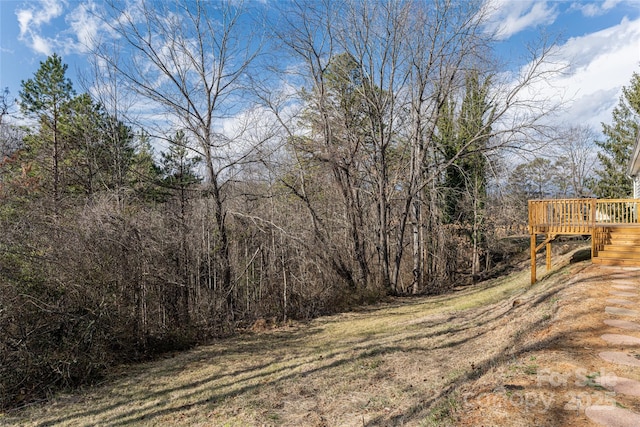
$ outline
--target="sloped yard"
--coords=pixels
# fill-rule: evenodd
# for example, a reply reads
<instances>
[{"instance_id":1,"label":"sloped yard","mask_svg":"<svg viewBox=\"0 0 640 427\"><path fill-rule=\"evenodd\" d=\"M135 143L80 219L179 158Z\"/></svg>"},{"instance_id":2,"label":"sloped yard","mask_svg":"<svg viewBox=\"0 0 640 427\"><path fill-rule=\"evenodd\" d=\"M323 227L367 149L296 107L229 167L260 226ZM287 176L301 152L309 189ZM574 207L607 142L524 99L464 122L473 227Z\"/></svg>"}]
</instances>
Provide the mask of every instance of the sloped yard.
<instances>
[{"instance_id":1,"label":"sloped yard","mask_svg":"<svg viewBox=\"0 0 640 427\"><path fill-rule=\"evenodd\" d=\"M460 290L447 296L395 300L383 305L255 333L249 332L155 362L122 368L98 387L58 396L48 403L33 406L20 412L0 414L0 425L124 425L279 426L504 425L502 416L511 412L525 425L531 414L516 404L510 409L503 401L537 383L549 357L554 361L560 337L569 333L556 322L571 322L580 312L571 312L567 307L583 302L581 277L591 281L598 275L587 261L561 268L533 286L529 286L529 272L525 270L491 282ZM550 420L559 415L548 410L540 415ZM560 415L573 414L563 408ZM584 365L588 373L596 368Z\"/></svg>"},{"instance_id":2,"label":"sloped yard","mask_svg":"<svg viewBox=\"0 0 640 427\"><path fill-rule=\"evenodd\" d=\"M466 404L457 424L464 426L539 426L594 426L599 425L634 426L638 424L640 409L640 368L626 365L628 358L640 367L640 314L637 310L640 285L640 269L589 265L567 276L563 290L553 297L557 300L557 310L552 320L526 336L513 358L493 367L477 380L463 385L457 392ZM596 408L605 414L591 418L584 413L587 408ZM622 358L623 364L602 358L604 353ZM615 415L610 412L619 412L618 420Z\"/></svg>"}]
</instances>

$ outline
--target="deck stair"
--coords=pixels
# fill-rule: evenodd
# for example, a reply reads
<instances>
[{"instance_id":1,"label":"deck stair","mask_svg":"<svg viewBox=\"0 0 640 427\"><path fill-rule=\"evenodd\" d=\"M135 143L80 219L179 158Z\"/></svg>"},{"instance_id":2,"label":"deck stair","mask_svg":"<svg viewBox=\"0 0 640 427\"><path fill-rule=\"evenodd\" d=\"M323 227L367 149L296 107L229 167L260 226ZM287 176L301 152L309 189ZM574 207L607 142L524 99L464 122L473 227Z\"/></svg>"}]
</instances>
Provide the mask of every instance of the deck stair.
<instances>
[{"instance_id":1,"label":"deck stair","mask_svg":"<svg viewBox=\"0 0 640 427\"><path fill-rule=\"evenodd\" d=\"M629 266L640 267L640 199L606 199L585 198L581 199L562 199L528 200L531 262L531 284L536 283L536 253L545 247L547 272L552 268L551 247L556 238L562 235L590 235L592 244L592 261L597 264L619 266ZM540 244L538 236L545 236Z\"/></svg>"},{"instance_id":2,"label":"deck stair","mask_svg":"<svg viewBox=\"0 0 640 427\"><path fill-rule=\"evenodd\" d=\"M603 244L598 250L596 255L592 260L595 264L614 266L640 266L640 226L613 226L605 227L602 231L602 238Z\"/></svg>"}]
</instances>

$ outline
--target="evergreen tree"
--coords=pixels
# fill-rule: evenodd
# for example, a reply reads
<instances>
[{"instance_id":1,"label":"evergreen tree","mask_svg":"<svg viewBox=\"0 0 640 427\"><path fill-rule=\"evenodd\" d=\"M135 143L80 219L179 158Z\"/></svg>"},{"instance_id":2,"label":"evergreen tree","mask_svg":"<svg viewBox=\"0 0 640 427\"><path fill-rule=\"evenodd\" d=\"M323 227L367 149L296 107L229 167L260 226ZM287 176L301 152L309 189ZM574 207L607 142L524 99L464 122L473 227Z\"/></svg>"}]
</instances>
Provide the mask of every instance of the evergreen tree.
<instances>
[{"instance_id":1,"label":"evergreen tree","mask_svg":"<svg viewBox=\"0 0 640 427\"><path fill-rule=\"evenodd\" d=\"M193 187L201 181L194 168L203 160L197 156L190 156L189 143L188 139L183 131L178 131L171 140L171 144L167 151L161 153L162 162L160 169L162 180L162 186L166 191L168 197L173 197L166 206L174 206L174 215L171 228L177 231L177 242L179 246L172 257L176 263L176 268L181 286L175 287L168 291L166 296L174 316L184 324L188 324L190 317L190 289L193 283L190 279L189 267L194 262L189 242L189 228L188 221L191 208L191 200L194 195Z\"/></svg>"},{"instance_id":2,"label":"evergreen tree","mask_svg":"<svg viewBox=\"0 0 640 427\"><path fill-rule=\"evenodd\" d=\"M178 131L171 141L172 143L169 147L168 151L161 153L162 163L161 172L164 177L163 182L164 186L179 193L182 200L185 192L192 185L201 181L201 178L194 171L196 167L202 160L200 156L192 157L189 156L188 142L184 131Z\"/></svg>"},{"instance_id":3,"label":"evergreen tree","mask_svg":"<svg viewBox=\"0 0 640 427\"><path fill-rule=\"evenodd\" d=\"M54 54L41 63L33 78L21 82L22 89L19 94L20 98L20 105L22 112L37 119L40 125L39 134L28 139L28 145L30 150L47 152L50 162L50 168L45 166L45 170L51 170L52 191L54 200L54 208L57 213L61 192L61 166L63 159L64 149L60 126L65 106L74 96L74 92L71 81L65 75L68 67L57 54Z\"/></svg>"},{"instance_id":4,"label":"evergreen tree","mask_svg":"<svg viewBox=\"0 0 640 427\"><path fill-rule=\"evenodd\" d=\"M489 81L481 82L477 72L471 72L466 79L465 92L459 111L456 111L455 102L450 100L443 104L438 124L439 138L443 154L443 161L452 163L446 170L444 186L447 194L445 203L448 222L468 222L473 221L473 210L466 201L470 198L475 200L479 206L483 206L486 198L486 169L487 161L485 157L486 146L491 129L485 125L490 107L486 100Z\"/></svg>"},{"instance_id":5,"label":"evergreen tree","mask_svg":"<svg viewBox=\"0 0 640 427\"><path fill-rule=\"evenodd\" d=\"M629 86L623 87L623 92L617 105L612 112L612 124L603 124L603 133L606 139L595 142L602 150L598 155L602 168L595 171L599 178L593 182L590 187L598 198L626 198L630 196L632 191L632 183L626 174L632 150L640 128L640 74L634 73Z\"/></svg>"},{"instance_id":6,"label":"evergreen tree","mask_svg":"<svg viewBox=\"0 0 640 427\"><path fill-rule=\"evenodd\" d=\"M479 273L480 254L484 249L484 213L485 209L487 161L485 155L491 128L485 124L491 122L489 115L492 107L487 101L489 79L482 81L478 71L472 71L466 76L464 96L458 111L454 100L450 99L444 102L441 108L438 125L438 135L444 163L450 163L446 170L444 180L444 200L445 222L461 224L472 244L472 274Z\"/></svg>"},{"instance_id":7,"label":"evergreen tree","mask_svg":"<svg viewBox=\"0 0 640 427\"><path fill-rule=\"evenodd\" d=\"M135 152L131 160L131 166L127 175L127 184L140 199L152 202L164 201L166 197L159 185L161 182L161 169L155 160L155 155L149 135L143 131L138 137L138 141L135 145Z\"/></svg>"},{"instance_id":8,"label":"evergreen tree","mask_svg":"<svg viewBox=\"0 0 640 427\"><path fill-rule=\"evenodd\" d=\"M131 128L112 116L108 116L102 125L106 127L102 130L105 136L105 144L103 148L108 165L105 164L105 169L101 176L101 182L104 187L119 192L126 189L129 185L128 177L131 169L133 167L136 153L135 144L135 134Z\"/></svg>"},{"instance_id":9,"label":"evergreen tree","mask_svg":"<svg viewBox=\"0 0 640 427\"><path fill-rule=\"evenodd\" d=\"M129 185L125 177L133 165L135 153L134 140L134 134L130 128L106 113L102 107L94 102L89 95L85 93L76 97L69 102L64 110L65 114L62 121L63 138L68 149L65 164L70 170L66 191L74 193L82 193L90 196L99 190L118 190Z\"/></svg>"},{"instance_id":10,"label":"evergreen tree","mask_svg":"<svg viewBox=\"0 0 640 427\"><path fill-rule=\"evenodd\" d=\"M94 103L89 95L85 93L72 99L66 106L60 127L67 151L64 164L69 170L64 190L74 193L90 196L99 188L99 174L107 168L104 150L106 144L103 132L104 125L102 123L106 118L99 106Z\"/></svg>"}]
</instances>

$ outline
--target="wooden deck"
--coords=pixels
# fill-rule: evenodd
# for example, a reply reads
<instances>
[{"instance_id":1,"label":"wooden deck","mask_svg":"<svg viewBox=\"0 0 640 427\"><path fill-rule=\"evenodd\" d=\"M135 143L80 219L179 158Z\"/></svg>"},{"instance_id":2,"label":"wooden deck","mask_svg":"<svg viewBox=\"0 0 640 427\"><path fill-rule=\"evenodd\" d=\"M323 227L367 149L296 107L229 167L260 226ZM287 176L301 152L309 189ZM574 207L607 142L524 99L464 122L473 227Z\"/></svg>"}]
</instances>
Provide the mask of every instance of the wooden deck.
<instances>
[{"instance_id":1,"label":"wooden deck","mask_svg":"<svg viewBox=\"0 0 640 427\"><path fill-rule=\"evenodd\" d=\"M599 254L605 259L616 259L614 254L622 252L612 246L612 236L627 235L625 253L635 252L637 247L640 243L640 219L639 215L640 199L565 199L529 200L529 231L531 238L531 284L536 283L536 254L542 247L546 247L546 263L547 269L551 269L551 242L561 235L591 235L592 249L592 258L594 262L607 263L611 262L599 260ZM637 260L635 255L630 254L628 258L618 258L620 265L640 265L640 256ZM545 235L542 243L538 244L539 235ZM605 249L608 256L604 257ZM619 238L613 240L623 240Z\"/></svg>"}]
</instances>

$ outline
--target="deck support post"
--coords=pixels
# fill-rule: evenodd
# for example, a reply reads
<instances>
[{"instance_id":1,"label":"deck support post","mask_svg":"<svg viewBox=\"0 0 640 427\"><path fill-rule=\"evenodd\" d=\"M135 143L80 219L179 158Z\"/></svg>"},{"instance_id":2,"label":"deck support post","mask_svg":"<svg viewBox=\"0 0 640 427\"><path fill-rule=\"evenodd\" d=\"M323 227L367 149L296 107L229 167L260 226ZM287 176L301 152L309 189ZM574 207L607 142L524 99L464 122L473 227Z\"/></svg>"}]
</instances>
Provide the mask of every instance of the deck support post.
<instances>
[{"instance_id":1,"label":"deck support post","mask_svg":"<svg viewBox=\"0 0 640 427\"><path fill-rule=\"evenodd\" d=\"M531 269L531 285L535 284L536 280L536 252L537 234L533 233L530 237L530 247Z\"/></svg>"},{"instance_id":2,"label":"deck support post","mask_svg":"<svg viewBox=\"0 0 640 427\"><path fill-rule=\"evenodd\" d=\"M534 284L536 281L536 253L544 247L546 248L546 264L547 272L551 270L552 262L552 243L558 236L558 234L553 234L547 233L545 240L541 244L537 245L537 234L533 233L531 236L530 251L531 249L531 284Z\"/></svg>"}]
</instances>

